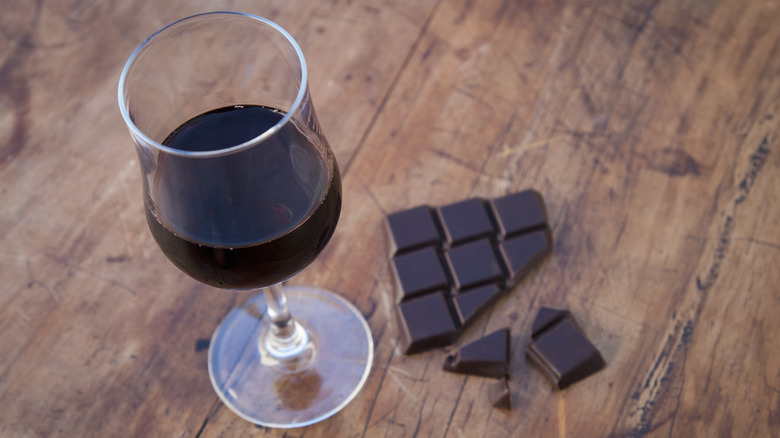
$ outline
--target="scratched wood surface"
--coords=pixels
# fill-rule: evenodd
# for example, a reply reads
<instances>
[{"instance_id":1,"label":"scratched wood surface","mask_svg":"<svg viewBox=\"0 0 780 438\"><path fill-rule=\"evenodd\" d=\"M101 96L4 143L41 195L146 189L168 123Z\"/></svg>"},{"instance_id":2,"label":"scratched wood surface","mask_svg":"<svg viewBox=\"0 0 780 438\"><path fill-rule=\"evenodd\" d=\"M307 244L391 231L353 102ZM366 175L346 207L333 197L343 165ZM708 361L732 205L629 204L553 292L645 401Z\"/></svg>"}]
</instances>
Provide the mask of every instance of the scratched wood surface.
<instances>
[{"instance_id":1,"label":"scratched wood surface","mask_svg":"<svg viewBox=\"0 0 780 438\"><path fill-rule=\"evenodd\" d=\"M780 436L780 120L780 3L775 1L569 0L222 1L104 2L11 0L3 2L0 17L0 437L167 436L181 437L260 436L314 437L501 436L639 437L650 436ZM232 414L213 393L206 369L207 342L222 317L248 295L204 287L174 269L155 246L143 219L140 176L129 136L117 110L115 86L124 61L137 44L162 25L192 13L223 8L265 15L290 30L307 55L314 103L344 175L344 208L337 232L321 258L291 283L319 285L343 293L367 316L376 344L375 362L363 392L338 415L319 424L286 432L255 427ZM487 400L489 379L442 373L443 349L406 357L398 351L393 305L396 293L383 224L384 214L420 204L441 205L473 196L493 197L533 186L547 201L555 242L554 253L461 337L465 343L504 325L512 328L512 411L492 409ZM607 369L563 391L555 391L524 357L533 315L543 305L569 308L608 361Z\"/></svg>"}]
</instances>

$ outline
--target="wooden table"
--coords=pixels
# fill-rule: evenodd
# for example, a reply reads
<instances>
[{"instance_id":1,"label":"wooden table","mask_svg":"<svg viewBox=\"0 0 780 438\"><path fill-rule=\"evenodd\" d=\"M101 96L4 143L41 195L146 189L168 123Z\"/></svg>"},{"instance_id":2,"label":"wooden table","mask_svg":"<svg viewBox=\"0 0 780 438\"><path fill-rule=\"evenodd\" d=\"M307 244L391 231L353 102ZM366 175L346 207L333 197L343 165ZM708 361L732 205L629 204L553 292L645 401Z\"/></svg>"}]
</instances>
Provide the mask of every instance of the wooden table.
<instances>
[{"instance_id":1,"label":"wooden table","mask_svg":"<svg viewBox=\"0 0 780 438\"><path fill-rule=\"evenodd\" d=\"M9 1L0 10L0 436L143 437L285 436L290 437L495 437L779 436L780 423L780 5L777 1L568 0L206 1L139 2ZM260 429L238 418L220 403L211 386L206 368L207 342L221 319L248 294L216 291L184 276L167 261L151 239L143 216L140 175L131 141L116 105L116 84L125 59L144 38L166 23L193 13L221 9L243 10L273 19L291 32L308 58L313 99L344 176L344 207L337 233L319 260L290 283L319 285L343 293L368 317L377 350L365 389L339 415L311 427L287 431ZM443 349L410 356L400 354L393 310L396 293L383 215L420 204L441 205L474 196L492 197L532 187L545 196L555 239L554 254L460 338L465 343L503 325L512 328L511 388L515 404L511 412L490 407L486 392L491 380L442 372ZM563 391L556 391L525 358L532 318L540 306L569 308L608 361L607 369Z\"/></svg>"}]
</instances>

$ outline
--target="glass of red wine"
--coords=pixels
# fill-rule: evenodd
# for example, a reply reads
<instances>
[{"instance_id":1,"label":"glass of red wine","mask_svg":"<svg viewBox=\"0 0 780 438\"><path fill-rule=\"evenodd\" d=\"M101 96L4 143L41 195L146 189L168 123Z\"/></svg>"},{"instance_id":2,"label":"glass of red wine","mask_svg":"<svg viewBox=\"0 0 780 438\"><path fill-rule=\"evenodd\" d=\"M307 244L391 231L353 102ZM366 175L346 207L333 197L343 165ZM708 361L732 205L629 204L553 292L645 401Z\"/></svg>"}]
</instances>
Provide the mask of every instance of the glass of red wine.
<instances>
[{"instance_id":1,"label":"glass of red wine","mask_svg":"<svg viewBox=\"0 0 780 438\"><path fill-rule=\"evenodd\" d=\"M259 425L278 428L302 427L330 417L355 397L367 378L373 356L373 341L366 321L354 305L332 292L310 287L282 287L282 283L312 263L333 235L340 214L342 193L338 165L316 117L308 89L306 64L300 47L283 28L263 18L237 12L215 12L188 17L164 27L141 44L129 58L121 74L118 89L119 107L135 144L142 175L146 219L154 239L172 264L198 281L222 289L264 291L227 315L214 334L209 347L208 369L214 388L223 402L240 417Z\"/></svg>"}]
</instances>

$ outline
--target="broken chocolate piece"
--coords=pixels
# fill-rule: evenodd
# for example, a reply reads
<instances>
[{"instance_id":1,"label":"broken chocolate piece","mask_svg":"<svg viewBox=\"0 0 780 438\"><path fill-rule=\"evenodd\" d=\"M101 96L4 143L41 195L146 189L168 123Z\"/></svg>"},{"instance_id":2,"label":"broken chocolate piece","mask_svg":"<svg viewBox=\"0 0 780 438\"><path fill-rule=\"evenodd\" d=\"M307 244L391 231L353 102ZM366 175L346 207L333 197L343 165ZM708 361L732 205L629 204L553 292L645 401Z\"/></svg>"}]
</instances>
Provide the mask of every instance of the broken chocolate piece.
<instances>
[{"instance_id":1,"label":"broken chocolate piece","mask_svg":"<svg viewBox=\"0 0 780 438\"><path fill-rule=\"evenodd\" d=\"M461 348L453 354L449 355L444 364L444 369L452 372L489 377L508 377L509 349L509 342L510 338L509 329L505 328L492 333Z\"/></svg>"},{"instance_id":2,"label":"broken chocolate piece","mask_svg":"<svg viewBox=\"0 0 780 438\"><path fill-rule=\"evenodd\" d=\"M547 329L561 321L563 318L570 317L570 313L568 310L551 308L545 307L541 307L532 325L532 339L534 340Z\"/></svg>"},{"instance_id":3,"label":"broken chocolate piece","mask_svg":"<svg viewBox=\"0 0 780 438\"><path fill-rule=\"evenodd\" d=\"M427 206L420 206L411 209L391 214L387 216L387 223L390 231L392 244L391 254L399 254L425 246L431 246L440 244L441 239L432 210Z\"/></svg>"},{"instance_id":4,"label":"broken chocolate piece","mask_svg":"<svg viewBox=\"0 0 780 438\"><path fill-rule=\"evenodd\" d=\"M399 331L401 348L404 353L409 354L415 353L429 349L449 345L453 342L458 328L451 315L444 292L440 291L417 298L398 304L398 314L400 326Z\"/></svg>"},{"instance_id":5,"label":"broken chocolate piece","mask_svg":"<svg viewBox=\"0 0 780 438\"><path fill-rule=\"evenodd\" d=\"M482 239L454 247L445 253L445 257L453 277L455 289L461 290L482 285L487 283L504 281L504 274L489 239Z\"/></svg>"},{"instance_id":6,"label":"broken chocolate piece","mask_svg":"<svg viewBox=\"0 0 780 438\"><path fill-rule=\"evenodd\" d=\"M488 388L488 397L492 405L492 406L504 409L511 409L512 405L512 398L509 389L507 379L504 378L491 384Z\"/></svg>"},{"instance_id":7,"label":"broken chocolate piece","mask_svg":"<svg viewBox=\"0 0 780 438\"><path fill-rule=\"evenodd\" d=\"M516 283L518 279L523 277L533 268L541 262L553 250L548 230L540 230L527 234L523 234L504 241L499 246L500 253L510 273L508 282L512 284Z\"/></svg>"},{"instance_id":8,"label":"broken chocolate piece","mask_svg":"<svg viewBox=\"0 0 780 438\"><path fill-rule=\"evenodd\" d=\"M562 319L539 336L530 346L527 351L527 356L558 389L562 389L591 375L605 367L605 362L600 353L576 325L570 316Z\"/></svg>"},{"instance_id":9,"label":"broken chocolate piece","mask_svg":"<svg viewBox=\"0 0 780 438\"><path fill-rule=\"evenodd\" d=\"M439 256L433 247L428 247L397 256L393 260L397 278L401 287L401 301L427 292L449 288L449 283L440 260Z\"/></svg>"},{"instance_id":10,"label":"broken chocolate piece","mask_svg":"<svg viewBox=\"0 0 780 438\"><path fill-rule=\"evenodd\" d=\"M545 218L544 207L540 195L532 190L492 200L473 198L436 208L425 205L387 215L387 225L391 239L393 267L399 288L399 302L403 303L433 294L442 294L453 322L458 326L453 341L491 304L508 291L552 250L552 238ZM432 349L437 343L422 343ZM410 338L418 335L411 332Z\"/></svg>"},{"instance_id":11,"label":"broken chocolate piece","mask_svg":"<svg viewBox=\"0 0 780 438\"><path fill-rule=\"evenodd\" d=\"M477 318L492 304L500 297L502 291L497 284L490 284L484 286L469 290L459 294L453 298L454 307L460 322L463 327Z\"/></svg>"},{"instance_id":12,"label":"broken chocolate piece","mask_svg":"<svg viewBox=\"0 0 780 438\"><path fill-rule=\"evenodd\" d=\"M438 212L446 239L446 243L450 246L483 237L487 237L493 235L493 225L485 207L484 200L476 198L466 200L439 208Z\"/></svg>"},{"instance_id":13,"label":"broken chocolate piece","mask_svg":"<svg viewBox=\"0 0 780 438\"><path fill-rule=\"evenodd\" d=\"M525 233L538 229L548 228L546 211L543 200L540 194L533 190L527 190L498 198L493 200L489 203L491 207L502 238L507 238L516 234Z\"/></svg>"}]
</instances>

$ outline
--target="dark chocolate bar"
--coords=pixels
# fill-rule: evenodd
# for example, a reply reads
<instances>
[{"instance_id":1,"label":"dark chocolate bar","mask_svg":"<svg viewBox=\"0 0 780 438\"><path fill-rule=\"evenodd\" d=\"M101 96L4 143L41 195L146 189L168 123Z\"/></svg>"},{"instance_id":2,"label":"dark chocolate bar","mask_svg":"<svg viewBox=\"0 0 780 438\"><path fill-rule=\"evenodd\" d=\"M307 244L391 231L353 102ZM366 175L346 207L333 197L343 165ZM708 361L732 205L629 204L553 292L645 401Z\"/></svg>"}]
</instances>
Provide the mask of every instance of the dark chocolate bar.
<instances>
[{"instance_id":1,"label":"dark chocolate bar","mask_svg":"<svg viewBox=\"0 0 780 438\"><path fill-rule=\"evenodd\" d=\"M393 248L393 265L399 287L399 299L402 303L424 297L428 294L442 292L457 328L453 340L491 305L551 252L552 244L546 218L540 222L539 217L546 214L541 196L532 189L491 200L474 198L437 208L421 206L388 215L387 220ZM402 313L399 318L405 332L415 338ZM414 350L419 351L441 345L438 341Z\"/></svg>"},{"instance_id":2,"label":"dark chocolate bar","mask_svg":"<svg viewBox=\"0 0 780 438\"><path fill-rule=\"evenodd\" d=\"M398 300L401 304L426 297L430 294L440 294L446 303L456 328L451 342L499 298L509 290L552 251L552 241L542 197L532 189L494 199L473 198L440 207L420 206L388 215L387 222L392 248L391 256L398 285ZM406 320L404 314L400 312L402 331L411 339L428 339L425 333L415 334L414 324ZM441 346L442 340L412 349L420 351ZM408 345L417 345L421 342L409 341Z\"/></svg>"},{"instance_id":3,"label":"dark chocolate bar","mask_svg":"<svg viewBox=\"0 0 780 438\"><path fill-rule=\"evenodd\" d=\"M444 364L444 370L457 373L468 374L487 377L506 378L509 374L509 347L510 335L508 327L494 332L469 344L462 347L454 353L449 355Z\"/></svg>"},{"instance_id":4,"label":"dark chocolate bar","mask_svg":"<svg viewBox=\"0 0 780 438\"><path fill-rule=\"evenodd\" d=\"M554 313L546 310L534 323L534 327L543 327L527 350L527 356L558 389L563 389L589 376L605 367L605 362L600 353L580 329L569 313ZM557 319L556 323L544 324L552 319Z\"/></svg>"}]
</instances>

